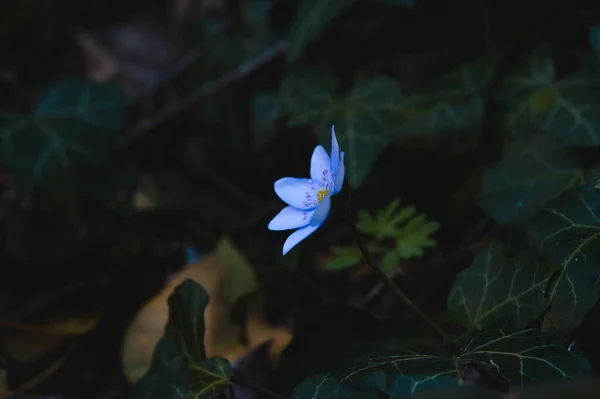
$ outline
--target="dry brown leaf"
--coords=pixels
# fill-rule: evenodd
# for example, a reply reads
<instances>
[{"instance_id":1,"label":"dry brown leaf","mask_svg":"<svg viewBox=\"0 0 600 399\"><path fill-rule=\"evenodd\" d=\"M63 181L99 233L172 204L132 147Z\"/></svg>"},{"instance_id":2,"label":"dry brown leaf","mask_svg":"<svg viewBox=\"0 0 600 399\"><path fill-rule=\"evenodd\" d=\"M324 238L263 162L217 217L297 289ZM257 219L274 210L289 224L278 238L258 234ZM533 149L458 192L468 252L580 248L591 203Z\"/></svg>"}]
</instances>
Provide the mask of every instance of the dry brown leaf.
<instances>
[{"instance_id":1,"label":"dry brown leaf","mask_svg":"<svg viewBox=\"0 0 600 399\"><path fill-rule=\"evenodd\" d=\"M98 324L99 318L99 314L94 314L87 317L71 317L71 316L53 319L51 321L39 324L32 324L20 322L0 320L0 328L6 328L19 331L30 332L38 334L69 336L76 336L83 335L93 330Z\"/></svg>"},{"instance_id":2,"label":"dry brown leaf","mask_svg":"<svg viewBox=\"0 0 600 399\"><path fill-rule=\"evenodd\" d=\"M32 362L57 349L62 344L64 337L57 335L52 335L27 332L13 332L3 335L0 345L0 351L10 357L23 364Z\"/></svg>"},{"instance_id":3,"label":"dry brown leaf","mask_svg":"<svg viewBox=\"0 0 600 399\"><path fill-rule=\"evenodd\" d=\"M132 383L137 382L148 369L154 348L163 333L168 316L167 299L177 285L189 278L201 284L207 292L210 299L205 314L206 329L205 342L207 356L221 355L233 363L250 350L269 339L274 338L271 354L274 359L291 340L291 333L286 329L269 326L258 306L248 318L247 328L250 345L246 348L238 342L239 328L231 319L231 307L234 301L254 284L245 272L237 274L231 272L231 264L242 261L225 249L231 245L225 238L214 253L193 264L187 266L169 282L159 294L145 305L128 328L122 349L122 360L125 374ZM240 280L245 280L246 286L239 286Z\"/></svg>"}]
</instances>

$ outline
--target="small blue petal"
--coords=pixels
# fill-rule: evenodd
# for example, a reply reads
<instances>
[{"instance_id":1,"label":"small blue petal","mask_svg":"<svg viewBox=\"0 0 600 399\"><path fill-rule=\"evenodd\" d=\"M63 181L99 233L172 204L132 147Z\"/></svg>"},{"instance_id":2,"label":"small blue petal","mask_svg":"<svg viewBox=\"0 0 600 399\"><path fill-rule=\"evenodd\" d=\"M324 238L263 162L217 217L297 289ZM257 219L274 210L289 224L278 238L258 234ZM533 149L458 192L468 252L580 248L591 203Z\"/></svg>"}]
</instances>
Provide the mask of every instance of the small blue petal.
<instances>
[{"instance_id":1,"label":"small blue petal","mask_svg":"<svg viewBox=\"0 0 600 399\"><path fill-rule=\"evenodd\" d=\"M339 155L341 155L340 163L335 176L334 189L333 194L336 194L340 192L342 188L345 176L344 156L344 152L343 152Z\"/></svg>"},{"instance_id":2,"label":"small blue petal","mask_svg":"<svg viewBox=\"0 0 600 399\"><path fill-rule=\"evenodd\" d=\"M268 228L271 230L279 231L299 228L308 225L315 211L303 211L290 206L288 206L281 211L270 221Z\"/></svg>"},{"instance_id":3,"label":"small blue petal","mask_svg":"<svg viewBox=\"0 0 600 399\"><path fill-rule=\"evenodd\" d=\"M315 186L311 184L309 179L303 178L296 178L286 177L276 181L274 185L274 189L279 198L292 207L303 210L309 210L314 209L318 205Z\"/></svg>"},{"instance_id":4,"label":"small blue petal","mask_svg":"<svg viewBox=\"0 0 600 399\"><path fill-rule=\"evenodd\" d=\"M321 202L316 209L313 216L310 220L310 225L315 226L319 225L323 223L327 217L329 213L331 205L331 196L327 195Z\"/></svg>"},{"instance_id":5,"label":"small blue petal","mask_svg":"<svg viewBox=\"0 0 600 399\"><path fill-rule=\"evenodd\" d=\"M339 156L340 151L333 124L331 130L332 134L331 155L331 167L333 172L336 174L339 166Z\"/></svg>"},{"instance_id":6,"label":"small blue petal","mask_svg":"<svg viewBox=\"0 0 600 399\"><path fill-rule=\"evenodd\" d=\"M331 161L328 155L323 146L319 145L314 150L311 158L310 173L312 180L318 183L322 183L324 178L330 181L331 165Z\"/></svg>"},{"instance_id":7,"label":"small blue petal","mask_svg":"<svg viewBox=\"0 0 600 399\"><path fill-rule=\"evenodd\" d=\"M283 246L282 254L284 255L296 245L307 237L319 228L319 226L310 226L310 225L297 230L288 237Z\"/></svg>"}]
</instances>

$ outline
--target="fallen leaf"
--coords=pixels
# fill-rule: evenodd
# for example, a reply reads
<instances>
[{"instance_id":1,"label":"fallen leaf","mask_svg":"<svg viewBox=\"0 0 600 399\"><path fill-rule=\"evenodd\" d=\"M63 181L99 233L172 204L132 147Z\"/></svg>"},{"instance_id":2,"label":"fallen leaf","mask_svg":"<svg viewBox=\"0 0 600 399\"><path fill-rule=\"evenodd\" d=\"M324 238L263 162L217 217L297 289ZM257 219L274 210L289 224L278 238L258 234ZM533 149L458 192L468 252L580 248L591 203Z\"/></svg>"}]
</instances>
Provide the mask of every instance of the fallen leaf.
<instances>
[{"instance_id":1,"label":"fallen leaf","mask_svg":"<svg viewBox=\"0 0 600 399\"><path fill-rule=\"evenodd\" d=\"M250 264L228 238L223 238L213 253L185 267L151 300L141 310L128 328L121 351L124 371L130 382L135 384L148 369L154 348L163 334L168 315L167 298L180 283L189 278L201 284L208 294L210 299L204 315L206 324L205 347L207 357L222 356L233 364L244 355L269 339L274 339L269 352L271 359L275 359L291 340L291 332L285 329L272 327L266 322L259 302L252 304L248 315L246 328L249 343L247 347L239 343L240 327L233 322L230 309L238 298L256 289L257 285L256 278Z\"/></svg>"}]
</instances>

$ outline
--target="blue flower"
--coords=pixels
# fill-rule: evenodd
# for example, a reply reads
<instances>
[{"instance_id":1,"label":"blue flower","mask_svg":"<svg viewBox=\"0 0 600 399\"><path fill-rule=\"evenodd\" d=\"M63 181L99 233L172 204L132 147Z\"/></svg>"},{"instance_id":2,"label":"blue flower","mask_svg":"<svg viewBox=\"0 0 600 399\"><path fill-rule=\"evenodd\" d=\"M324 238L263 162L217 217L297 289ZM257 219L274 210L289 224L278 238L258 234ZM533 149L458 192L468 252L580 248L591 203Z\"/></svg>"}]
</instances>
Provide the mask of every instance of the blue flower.
<instances>
[{"instance_id":1,"label":"blue flower","mask_svg":"<svg viewBox=\"0 0 600 399\"><path fill-rule=\"evenodd\" d=\"M288 205L269 222L268 229L276 231L298 229L288 237L283 246L283 256L297 244L318 229L324 222L329 214L331 203L331 196L340 192L342 188L345 173L344 164L344 152L340 152L333 125L332 128L332 137L331 158L320 144L315 148L312 155L310 169L310 178L295 178L287 177L277 180L274 185L275 193Z\"/></svg>"}]
</instances>

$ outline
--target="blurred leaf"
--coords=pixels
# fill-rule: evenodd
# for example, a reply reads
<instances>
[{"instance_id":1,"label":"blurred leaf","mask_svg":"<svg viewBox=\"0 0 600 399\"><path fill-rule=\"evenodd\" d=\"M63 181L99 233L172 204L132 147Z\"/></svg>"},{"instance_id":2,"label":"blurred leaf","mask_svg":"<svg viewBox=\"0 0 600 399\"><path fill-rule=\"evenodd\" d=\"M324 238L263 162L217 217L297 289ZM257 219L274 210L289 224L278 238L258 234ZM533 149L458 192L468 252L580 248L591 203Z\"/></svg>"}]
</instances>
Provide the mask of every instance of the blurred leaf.
<instances>
[{"instance_id":1,"label":"blurred leaf","mask_svg":"<svg viewBox=\"0 0 600 399\"><path fill-rule=\"evenodd\" d=\"M381 260L380 265L381 269L387 274L391 273L396 270L399 266L399 258L396 252L392 251L387 251L384 255Z\"/></svg>"},{"instance_id":2,"label":"blurred leaf","mask_svg":"<svg viewBox=\"0 0 600 399\"><path fill-rule=\"evenodd\" d=\"M516 72L507 78L500 94L509 110L509 122L513 130L520 134L526 134L533 128L555 136L569 146L600 146L600 115L596 111L600 101L600 82L596 76L590 75L588 71L581 71L558 81L555 80L555 70L550 46L544 45L533 52Z\"/></svg>"},{"instance_id":3,"label":"blurred leaf","mask_svg":"<svg viewBox=\"0 0 600 399\"><path fill-rule=\"evenodd\" d=\"M10 328L15 330L32 332L38 334L76 336L86 334L94 329L98 324L99 316L98 312L84 317L64 317L51 320L43 324L33 324L21 322L0 320L0 328Z\"/></svg>"},{"instance_id":4,"label":"blurred leaf","mask_svg":"<svg viewBox=\"0 0 600 399\"><path fill-rule=\"evenodd\" d=\"M164 334L155 348L150 369L138 383L135 388L135 398L163 399L176 398L209 398L223 390L227 386L226 380L231 368L223 358L206 358L204 343L205 325L203 312L208 304L208 296L201 285L187 278L183 283L177 286L168 299L169 309L169 317Z\"/></svg>"},{"instance_id":5,"label":"blurred leaf","mask_svg":"<svg viewBox=\"0 0 600 399\"><path fill-rule=\"evenodd\" d=\"M200 85L210 84L227 73L249 69L253 69L252 60L271 48L280 37L269 27L269 19L274 2L267 0L245 0L235 4L240 9L236 11L236 23L230 24L228 29L221 29L227 33L220 34L218 38L207 48L207 52L200 57L195 65L186 71L185 89L192 91L197 90ZM228 159L237 159L249 149L244 148L245 139L240 136L247 134L248 124L246 118L238 117L232 119L230 115L238 115L247 112L247 103L251 99L245 100L249 92L235 82L211 95L211 100L204 103L199 116L206 125L207 133L214 134L211 138L227 155Z\"/></svg>"},{"instance_id":6,"label":"blurred leaf","mask_svg":"<svg viewBox=\"0 0 600 399\"><path fill-rule=\"evenodd\" d=\"M425 347L411 347L401 342L391 342L383 349L364 357L345 369L335 372L313 377L317 380L308 379L295 388L296 397L325 398L329 393L348 388L337 387L335 383L343 383L356 390L369 391L380 391L394 398L407 397L417 392L440 387L458 386L461 382L461 369L466 366L476 364L482 367L499 372L513 386L521 386L546 381L590 375L591 367L587 359L580 354L577 347L557 333L545 333L531 329L522 331L491 330L487 331L473 331L463 334L457 341L461 354L455 359L450 353ZM327 391L322 393L320 389L320 383L327 383Z\"/></svg>"},{"instance_id":7,"label":"blurred leaf","mask_svg":"<svg viewBox=\"0 0 600 399\"><path fill-rule=\"evenodd\" d=\"M388 5L393 6L397 6L409 8L415 8L417 5L418 0L377 0L379 3Z\"/></svg>"},{"instance_id":8,"label":"blurred leaf","mask_svg":"<svg viewBox=\"0 0 600 399\"><path fill-rule=\"evenodd\" d=\"M327 262L326 267L327 270L338 270L357 265L362 259L362 255L359 248L355 245L350 246L333 246L331 249L334 258Z\"/></svg>"},{"instance_id":9,"label":"blurred leaf","mask_svg":"<svg viewBox=\"0 0 600 399\"><path fill-rule=\"evenodd\" d=\"M292 63L296 61L302 53L306 46L313 41L320 35L327 25L353 3L355 0L301 0L298 8L296 20L294 21L290 30L289 47L287 57L287 62Z\"/></svg>"},{"instance_id":10,"label":"blurred leaf","mask_svg":"<svg viewBox=\"0 0 600 399\"><path fill-rule=\"evenodd\" d=\"M543 297L553 269L552 264L529 251L510 252L502 243L492 242L477 253L471 266L459 273L447 300L448 311L454 320L469 328L483 329L491 327L507 327L524 328L539 317L549 305L549 301Z\"/></svg>"},{"instance_id":11,"label":"blurred leaf","mask_svg":"<svg viewBox=\"0 0 600 399\"><path fill-rule=\"evenodd\" d=\"M285 113L290 116L289 126L311 125L324 143L331 140L331 126L335 125L336 133L340 146L345 153L345 165L348 181L353 187L358 187L370 171L379 154L388 143L388 131L393 129L402 111L401 99L402 95L395 81L384 77L377 77L357 83L347 95L341 97L335 93L336 81L333 75L317 71L305 72L287 76L283 81L278 99L283 103Z\"/></svg>"},{"instance_id":12,"label":"blurred leaf","mask_svg":"<svg viewBox=\"0 0 600 399\"><path fill-rule=\"evenodd\" d=\"M223 237L217 245L216 252L218 258L224 268L223 298L228 304L233 305L238 299L247 294L255 291L258 287L258 282L253 267L242 253L237 249L232 241L229 237Z\"/></svg>"},{"instance_id":13,"label":"blurred leaf","mask_svg":"<svg viewBox=\"0 0 600 399\"><path fill-rule=\"evenodd\" d=\"M251 106L255 129L254 130L255 134L254 141L256 144L258 149L262 149L268 140L272 138L274 134L273 127L275 122L283 113L283 105L278 100L275 94L267 92L263 92L257 94L252 100Z\"/></svg>"},{"instance_id":14,"label":"blurred leaf","mask_svg":"<svg viewBox=\"0 0 600 399\"><path fill-rule=\"evenodd\" d=\"M52 354L56 354L69 338L60 335L52 334L54 335L35 333L26 331L8 330L3 329L0 341L0 353L5 357L9 358L17 364L23 365L32 363Z\"/></svg>"},{"instance_id":15,"label":"blurred leaf","mask_svg":"<svg viewBox=\"0 0 600 399\"><path fill-rule=\"evenodd\" d=\"M123 92L115 86L94 84L79 78L70 78L50 84L42 95L31 117L17 115L0 118L0 161L13 176L17 184L26 190L38 189L43 184L51 187L59 183L75 183L88 177L88 174L105 166L110 162L115 140L123 128L128 101Z\"/></svg>"},{"instance_id":16,"label":"blurred leaf","mask_svg":"<svg viewBox=\"0 0 600 399\"><path fill-rule=\"evenodd\" d=\"M560 268L549 288L547 296L551 303L551 307L545 317L544 327L559 330L571 330L578 326L586 314L600 297L600 291L598 263L600 259L600 193L589 185L569 190L548 204L529 221L529 236L538 247L542 253L554 261Z\"/></svg>"},{"instance_id":17,"label":"blurred leaf","mask_svg":"<svg viewBox=\"0 0 600 399\"><path fill-rule=\"evenodd\" d=\"M195 78L193 86L201 82L207 82L220 76L225 72L232 70L244 61L259 54L276 40L271 33L268 24L269 16L273 6L273 2L266 0L244 0L239 3L239 22L232 26L229 33L217 39L210 47L209 51L200 58L195 66L188 72L188 76ZM221 32L223 27L209 30Z\"/></svg>"},{"instance_id":18,"label":"blurred leaf","mask_svg":"<svg viewBox=\"0 0 600 399\"><path fill-rule=\"evenodd\" d=\"M565 149L552 138L539 134L532 134L512 139L505 148L500 162L488 168L484 176L483 186L477 198L479 206L487 213L500 223L512 223L524 220L532 216L547 202L559 195L567 189L579 185L586 184L580 164L570 156Z\"/></svg>"},{"instance_id":19,"label":"blurred leaf","mask_svg":"<svg viewBox=\"0 0 600 399\"><path fill-rule=\"evenodd\" d=\"M460 139L465 133L472 134L467 128L477 125L483 118L484 102L484 91L489 85L500 61L501 54L493 54L493 55L468 63L442 76L421 90L409 96L406 103L412 108L407 118L394 132L397 141L401 143L407 140L426 141L431 144L439 144L440 140L448 140L448 130L456 131Z\"/></svg>"}]
</instances>

